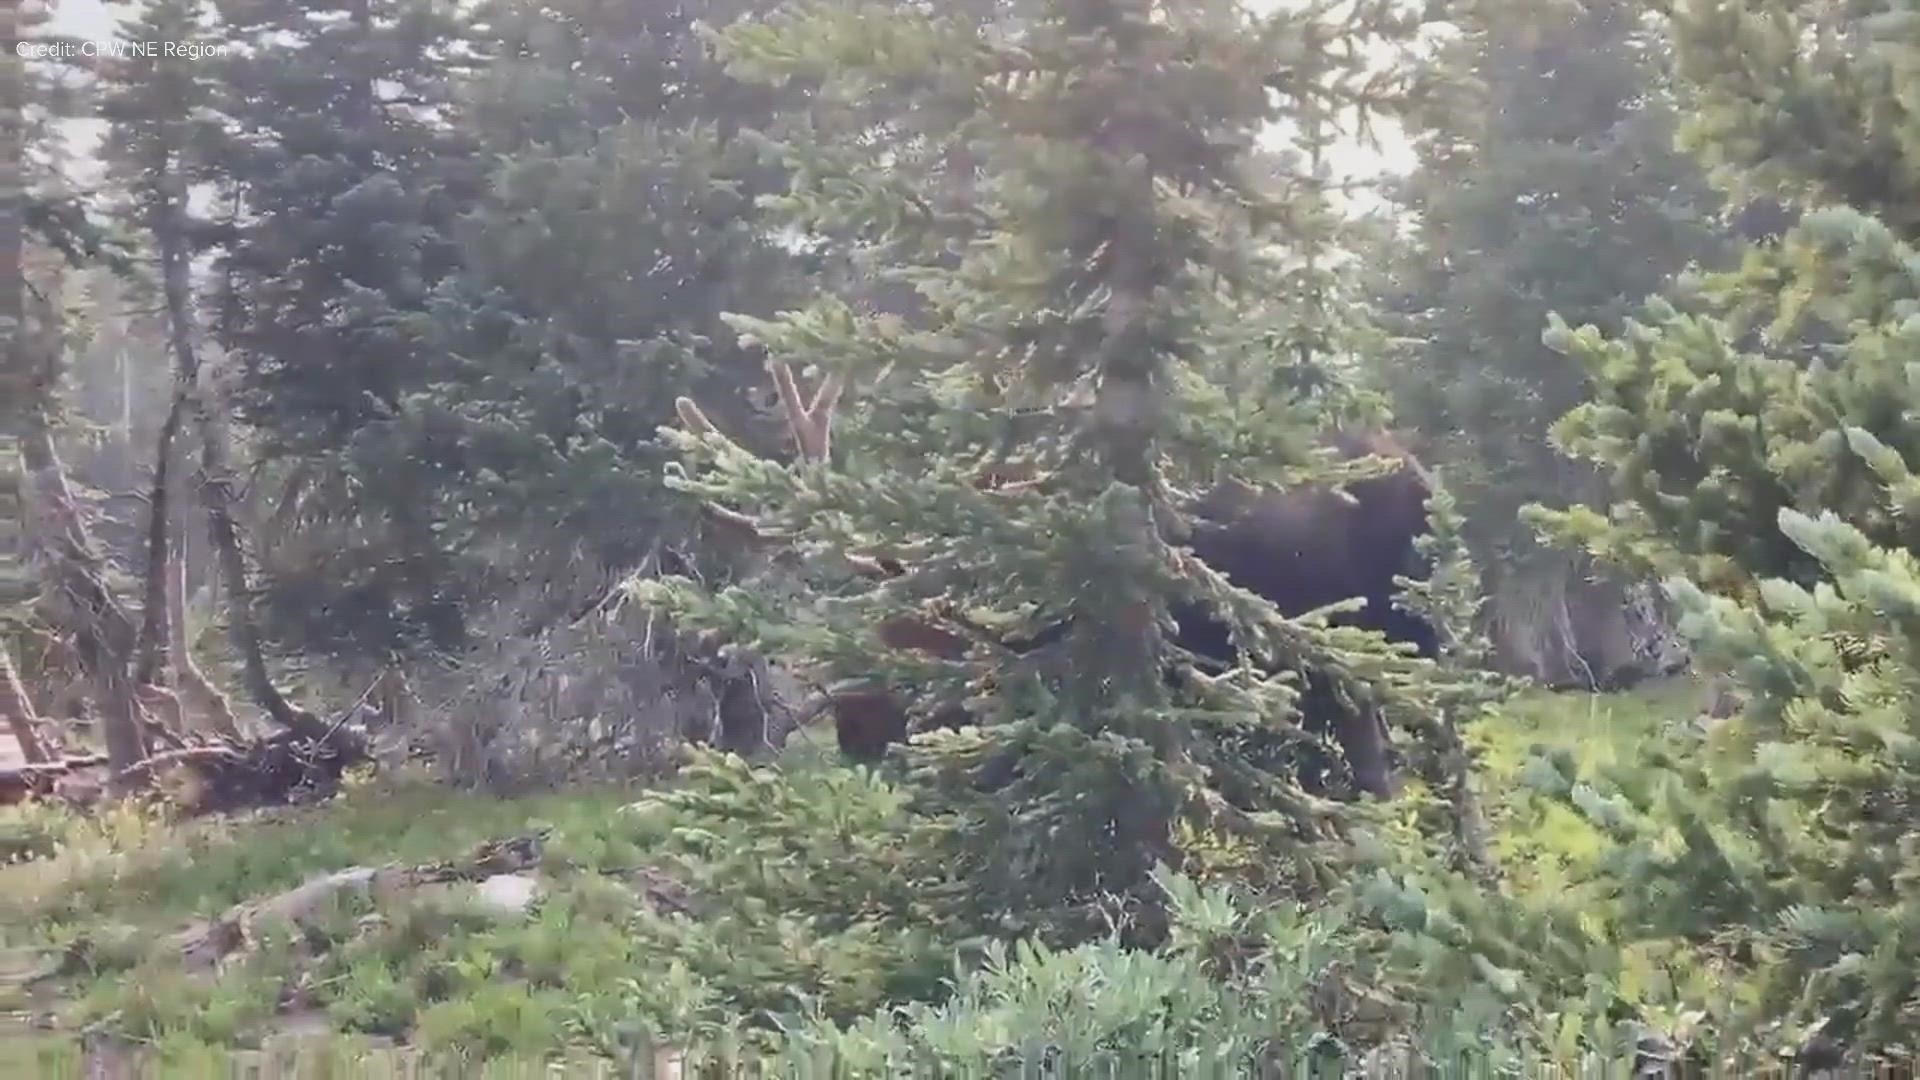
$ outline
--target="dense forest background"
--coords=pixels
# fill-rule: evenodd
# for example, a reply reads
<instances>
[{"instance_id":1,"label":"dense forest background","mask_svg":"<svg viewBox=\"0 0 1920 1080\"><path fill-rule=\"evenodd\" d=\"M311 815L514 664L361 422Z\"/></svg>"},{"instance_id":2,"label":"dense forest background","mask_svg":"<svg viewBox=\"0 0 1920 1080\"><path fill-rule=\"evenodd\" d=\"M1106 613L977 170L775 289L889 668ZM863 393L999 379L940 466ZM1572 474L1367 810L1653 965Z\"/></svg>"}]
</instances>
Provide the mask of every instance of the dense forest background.
<instances>
[{"instance_id":1,"label":"dense forest background","mask_svg":"<svg viewBox=\"0 0 1920 1080\"><path fill-rule=\"evenodd\" d=\"M0 764L22 905L3 942L36 957L22 1001L184 1059L319 1014L326 1029L488 1053L747 1045L757 1053L969 1062L1044 1051L1084 1064L1144 1053L1202 1060L1633 1060L1636 1068L1772 1057L1810 1067L1907 1053L1920 1022L1914 798L1920 790L1917 371L1913 94L1920 21L1898 0L1348 0L1250 5L1212 0L474 0L157 0L117 6L119 49L40 2L0 0L9 49L0 147ZM1309 492L1300 525L1358 568L1315 554L1279 578L1390 577L1437 644L1423 651L1212 567L1187 539L1223 497ZM1351 432L1390 432L1421 478L1419 574L1379 553L1396 520L1372 494L1398 461L1328 451ZM532 889L512 922L416 886L469 878ZM842 762L857 704L915 732L875 763ZM1355 725L1376 726L1392 750L1389 784L1356 759ZM293 803L309 847L246 815ZM289 940L252 929L262 911L295 927Z\"/></svg>"}]
</instances>

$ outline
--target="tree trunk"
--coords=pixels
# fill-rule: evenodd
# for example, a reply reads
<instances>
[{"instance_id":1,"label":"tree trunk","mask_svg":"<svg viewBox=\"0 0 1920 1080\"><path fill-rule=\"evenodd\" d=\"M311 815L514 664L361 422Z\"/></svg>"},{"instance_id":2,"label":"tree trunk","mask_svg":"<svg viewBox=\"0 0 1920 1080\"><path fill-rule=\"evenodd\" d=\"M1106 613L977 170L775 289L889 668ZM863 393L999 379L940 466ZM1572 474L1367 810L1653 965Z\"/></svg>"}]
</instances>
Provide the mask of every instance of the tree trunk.
<instances>
[{"instance_id":1,"label":"tree trunk","mask_svg":"<svg viewBox=\"0 0 1920 1080\"><path fill-rule=\"evenodd\" d=\"M221 735L238 738L237 724L225 697L206 680L193 661L186 632L184 543L174 550L169 547L185 508L176 508L172 497L177 486L172 469L178 431L198 391L201 363L194 344L190 255L184 224L186 193L176 163L169 157L158 164L157 194L149 219L159 258L172 364L172 393L168 413L158 436L150 515L144 641L138 678L151 683L165 665L171 667L186 710Z\"/></svg>"},{"instance_id":2,"label":"tree trunk","mask_svg":"<svg viewBox=\"0 0 1920 1080\"><path fill-rule=\"evenodd\" d=\"M1453 824L1462 870L1484 883L1491 883L1498 873L1498 867L1491 853L1490 830L1475 785L1476 770L1471 750L1461 736L1455 710L1448 708L1437 718L1438 750L1448 800L1453 809Z\"/></svg>"},{"instance_id":3,"label":"tree trunk","mask_svg":"<svg viewBox=\"0 0 1920 1080\"><path fill-rule=\"evenodd\" d=\"M266 664L238 525L233 512L232 471L228 458L229 438L224 416L211 399L211 393L196 394L202 439L201 502L208 516L209 533L226 589L230 640L241 658L246 687L251 697L276 725L309 739L324 740L336 734L314 714L291 706L274 682Z\"/></svg>"},{"instance_id":4,"label":"tree trunk","mask_svg":"<svg viewBox=\"0 0 1920 1080\"><path fill-rule=\"evenodd\" d=\"M185 520L189 509L176 493L172 526L174 532L170 564L166 577L165 601L169 636L173 644L172 660L176 686L184 711L198 726L229 739L241 739L237 719L225 694L206 677L195 661L186 610L187 582L187 552Z\"/></svg>"},{"instance_id":5,"label":"tree trunk","mask_svg":"<svg viewBox=\"0 0 1920 1080\"><path fill-rule=\"evenodd\" d=\"M141 626L134 670L135 683L141 686L160 685L174 647L167 613L166 592L172 559L170 555L171 481L175 438L186 406L177 374L174 396L156 439L153 476L148 500L147 547L144 572Z\"/></svg>"},{"instance_id":6,"label":"tree trunk","mask_svg":"<svg viewBox=\"0 0 1920 1080\"><path fill-rule=\"evenodd\" d=\"M30 764L41 764L50 761L50 755L40 739L33 705L18 677L11 655L11 647L0 641L0 717L4 718L7 728L16 740L26 761Z\"/></svg>"},{"instance_id":7,"label":"tree trunk","mask_svg":"<svg viewBox=\"0 0 1920 1080\"><path fill-rule=\"evenodd\" d=\"M44 406L31 407L30 428L20 442L30 493L26 501L28 548L45 573L47 586L40 605L44 618L72 641L102 721L110 766L116 775L132 769L146 758L145 715L136 695L131 669L138 628L106 584L102 564L93 546L54 445Z\"/></svg>"}]
</instances>

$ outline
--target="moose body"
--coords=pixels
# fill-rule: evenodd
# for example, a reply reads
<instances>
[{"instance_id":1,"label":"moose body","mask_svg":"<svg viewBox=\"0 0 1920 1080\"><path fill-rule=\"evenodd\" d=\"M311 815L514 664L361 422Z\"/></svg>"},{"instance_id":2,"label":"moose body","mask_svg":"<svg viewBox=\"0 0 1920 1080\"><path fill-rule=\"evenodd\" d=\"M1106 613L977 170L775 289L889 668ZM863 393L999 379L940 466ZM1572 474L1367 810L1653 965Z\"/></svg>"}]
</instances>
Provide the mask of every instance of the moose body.
<instances>
[{"instance_id":1,"label":"moose body","mask_svg":"<svg viewBox=\"0 0 1920 1080\"><path fill-rule=\"evenodd\" d=\"M1272 602L1286 616L1297 616L1353 598L1366 601L1359 610L1338 616L1331 621L1376 631L1390 640L1413 645L1421 657L1438 656L1439 636L1425 620L1395 607L1396 577L1424 578L1429 571L1416 543L1429 529L1427 506L1431 488L1413 456L1387 433L1333 436L1330 448L1347 459L1375 456L1401 463L1394 471L1348 485L1344 491L1317 485L1278 491L1215 490L1197 509L1192 547L1196 556L1237 585ZM1393 793L1393 774L1387 730L1378 717L1342 707L1322 682L1310 674L1301 707L1310 728L1326 724L1342 749L1355 787L1381 798ZM1233 657L1226 626L1202 611L1176 612L1179 645L1199 656L1224 663ZM1302 777L1317 788L1321 777Z\"/></svg>"},{"instance_id":2,"label":"moose body","mask_svg":"<svg viewBox=\"0 0 1920 1080\"><path fill-rule=\"evenodd\" d=\"M1268 491L1223 484L1199 501L1190 545L1195 555L1240 587L1265 598L1287 616L1296 616L1349 599L1363 599L1364 607L1337 619L1412 645L1424 657L1437 654L1437 634L1421 620L1394 607L1395 576L1422 576L1416 542L1428 529L1426 502L1432 490L1415 458L1388 433L1336 433L1328 441L1335 455L1350 460L1373 456L1399 462L1398 469L1336 489L1323 486ZM1380 719L1339 706L1326 686L1309 677L1303 709L1310 727L1327 726L1341 747L1356 788L1381 796L1392 793L1391 747ZM839 688L821 703L832 712L840 752L855 760L876 760L909 735L910 715L904 700L894 688L868 684ZM776 360L768 365L800 457L819 464L830 460L830 420L845 384L841 377L830 373L810 399L803 397L790 366ZM970 640L927 620L900 617L875 628L882 644L954 661L965 657ZM1202 610L1175 611L1176 644L1195 656L1224 664L1234 659L1227 628ZM718 506L707 506L714 518L757 543L769 541L753 522ZM684 423L696 434L719 435L698 405L682 397L675 404ZM957 727L969 722L965 709L949 704L929 718L934 726ZM1035 482L983 475L981 486L1001 490ZM901 569L863 558L869 573L887 577Z\"/></svg>"},{"instance_id":3,"label":"moose body","mask_svg":"<svg viewBox=\"0 0 1920 1080\"><path fill-rule=\"evenodd\" d=\"M1272 602L1285 615L1296 616L1349 599L1363 598L1365 606L1334 621L1374 630L1395 641L1413 644L1422 656L1435 656L1439 641L1430 625L1393 605L1396 575L1422 576L1416 541L1428 528L1426 502L1431 490L1409 453L1387 434L1335 435L1330 447L1346 459L1376 456L1402 462L1393 472L1348 485L1344 491L1314 486L1275 492L1221 486L1199 502L1190 544L1195 555L1235 584ZM1382 797L1392 792L1392 771L1386 730L1375 716L1350 714L1336 705L1326 688L1309 679L1304 704L1309 721L1328 720L1358 788ZM868 687L836 695L831 706L841 753L856 760L875 761L908 736L909 715L900 697L885 689ZM1200 657L1224 664L1234 659L1227 626L1196 608L1175 611L1176 645ZM947 659L960 659L968 648L965 639L910 620L898 620L880 628L880 639L890 647L923 651ZM934 726L959 726L968 720L963 710L948 708L933 718Z\"/></svg>"}]
</instances>

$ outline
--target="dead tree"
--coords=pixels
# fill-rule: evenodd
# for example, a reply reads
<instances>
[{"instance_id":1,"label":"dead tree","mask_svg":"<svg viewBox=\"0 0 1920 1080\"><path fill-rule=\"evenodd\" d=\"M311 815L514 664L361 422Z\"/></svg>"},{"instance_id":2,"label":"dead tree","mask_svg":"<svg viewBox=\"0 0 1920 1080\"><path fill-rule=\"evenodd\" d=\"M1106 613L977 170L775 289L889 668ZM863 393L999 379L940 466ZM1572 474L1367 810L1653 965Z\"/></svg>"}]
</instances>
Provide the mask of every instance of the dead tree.
<instances>
[{"instance_id":1,"label":"dead tree","mask_svg":"<svg viewBox=\"0 0 1920 1080\"><path fill-rule=\"evenodd\" d=\"M198 395L198 412L202 454L201 501L207 515L209 531L225 587L228 627L232 645L240 658L246 687L255 704L279 727L316 740L329 737L329 727L311 713L291 705L273 680L266 663L249 571L233 506L235 471L230 462L230 439L225 418L208 393Z\"/></svg>"},{"instance_id":2,"label":"dead tree","mask_svg":"<svg viewBox=\"0 0 1920 1080\"><path fill-rule=\"evenodd\" d=\"M195 726L222 738L238 741L242 737L236 716L226 694L209 680L195 660L187 616L187 591L186 524L192 509L176 496L170 502L175 509L172 531L171 560L166 574L165 603L169 637L173 645L171 660L176 688L182 709Z\"/></svg>"},{"instance_id":3,"label":"dead tree","mask_svg":"<svg viewBox=\"0 0 1920 1080\"><path fill-rule=\"evenodd\" d=\"M19 408L19 451L25 480L22 493L26 562L39 571L43 586L36 606L42 618L71 641L102 720L108 755L116 770L130 769L146 757L145 718L130 671L138 628L106 582L105 567L88 530L54 441L55 392L63 365L56 307L46 295L33 296L33 319L29 322L18 235L11 240L12 279L21 283L7 293L16 328L8 343L8 371L19 376L24 392ZM0 279L8 279L10 268L0 267Z\"/></svg>"},{"instance_id":4,"label":"dead tree","mask_svg":"<svg viewBox=\"0 0 1920 1080\"><path fill-rule=\"evenodd\" d=\"M12 659L11 648L0 640L0 718L4 718L7 730L13 735L27 764L46 764L50 759L50 754L42 743L38 729L37 718L31 701L19 679Z\"/></svg>"},{"instance_id":5,"label":"dead tree","mask_svg":"<svg viewBox=\"0 0 1920 1080\"><path fill-rule=\"evenodd\" d=\"M156 437L154 473L151 487L142 638L135 679L142 685L154 684L169 670L175 687L187 700L181 704L203 718L215 734L238 739L238 727L225 697L204 678L191 657L184 616L184 574L183 531L175 529L186 509L175 502L179 431L201 397L201 359L195 344L189 243L186 233L186 190L177 163L163 146L153 167L155 178L147 216L158 259L173 375L168 411Z\"/></svg>"}]
</instances>

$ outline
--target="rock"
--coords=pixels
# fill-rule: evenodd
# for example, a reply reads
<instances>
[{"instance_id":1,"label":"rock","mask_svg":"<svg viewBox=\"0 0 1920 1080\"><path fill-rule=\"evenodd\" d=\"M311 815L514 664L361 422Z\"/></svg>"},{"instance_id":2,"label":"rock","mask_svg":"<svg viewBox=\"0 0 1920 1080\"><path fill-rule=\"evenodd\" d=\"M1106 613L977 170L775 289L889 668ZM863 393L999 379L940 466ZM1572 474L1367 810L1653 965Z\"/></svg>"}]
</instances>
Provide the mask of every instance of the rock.
<instances>
[{"instance_id":1,"label":"rock","mask_svg":"<svg viewBox=\"0 0 1920 1080\"><path fill-rule=\"evenodd\" d=\"M539 881L530 876L521 874L502 874L489 877L480 882L476 888L477 896L485 906L506 914L524 914L542 894L544 890Z\"/></svg>"}]
</instances>

